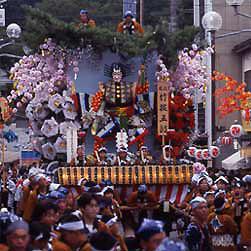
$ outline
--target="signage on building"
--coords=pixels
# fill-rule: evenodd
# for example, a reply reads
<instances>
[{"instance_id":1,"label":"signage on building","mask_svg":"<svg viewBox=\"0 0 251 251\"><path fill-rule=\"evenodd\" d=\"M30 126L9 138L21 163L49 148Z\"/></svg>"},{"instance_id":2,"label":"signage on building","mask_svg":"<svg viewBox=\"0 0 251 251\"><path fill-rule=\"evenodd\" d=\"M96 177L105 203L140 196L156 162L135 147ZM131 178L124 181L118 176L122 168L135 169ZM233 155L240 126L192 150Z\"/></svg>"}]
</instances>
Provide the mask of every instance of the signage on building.
<instances>
[{"instance_id":1,"label":"signage on building","mask_svg":"<svg viewBox=\"0 0 251 251\"><path fill-rule=\"evenodd\" d=\"M124 15L127 11L131 11L134 16L135 17L136 17L137 11L137 0L123 0L123 13Z\"/></svg>"},{"instance_id":2,"label":"signage on building","mask_svg":"<svg viewBox=\"0 0 251 251\"><path fill-rule=\"evenodd\" d=\"M4 27L5 25L5 9L0 9L0 27Z\"/></svg>"},{"instance_id":3,"label":"signage on building","mask_svg":"<svg viewBox=\"0 0 251 251\"><path fill-rule=\"evenodd\" d=\"M162 136L166 136L168 132L169 128L169 94L168 85L167 81L161 81L159 82L158 83L157 99L158 117L158 122L157 127L158 131L158 135Z\"/></svg>"},{"instance_id":4,"label":"signage on building","mask_svg":"<svg viewBox=\"0 0 251 251\"><path fill-rule=\"evenodd\" d=\"M71 163L74 159L75 162L77 158L77 147L78 143L77 130L75 129L70 129L68 130L67 131L66 137L67 143L67 163Z\"/></svg>"}]
</instances>

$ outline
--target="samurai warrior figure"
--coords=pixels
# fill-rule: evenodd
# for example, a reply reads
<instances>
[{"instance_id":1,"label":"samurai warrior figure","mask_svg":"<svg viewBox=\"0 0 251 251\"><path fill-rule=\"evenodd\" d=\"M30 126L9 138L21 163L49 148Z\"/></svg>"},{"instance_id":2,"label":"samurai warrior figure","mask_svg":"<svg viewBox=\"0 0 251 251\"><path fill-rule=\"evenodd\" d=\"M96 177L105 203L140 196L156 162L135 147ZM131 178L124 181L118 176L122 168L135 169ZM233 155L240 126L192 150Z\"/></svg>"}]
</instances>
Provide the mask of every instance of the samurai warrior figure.
<instances>
[{"instance_id":1,"label":"samurai warrior figure","mask_svg":"<svg viewBox=\"0 0 251 251\"><path fill-rule=\"evenodd\" d=\"M141 74L143 74L143 67L139 73L139 79L137 83L128 83L123 79L131 73L129 67L120 63L113 63L111 66L105 65L105 76L112 78L106 83L99 83L99 91L92 99L90 110L83 113L83 123L88 129L92 123L91 130L92 134L98 142L102 142L101 144L112 136L113 138L116 133L122 130L126 130L128 138L128 144L130 145L140 141L147 133L147 125L143 116L141 115L150 114L151 110L149 103L148 88L144 94L139 95L138 89L145 87L145 78L141 81ZM129 146L127 145L121 146L126 148ZM143 99L147 96L146 100ZM122 147L120 146L116 148Z\"/></svg>"}]
</instances>

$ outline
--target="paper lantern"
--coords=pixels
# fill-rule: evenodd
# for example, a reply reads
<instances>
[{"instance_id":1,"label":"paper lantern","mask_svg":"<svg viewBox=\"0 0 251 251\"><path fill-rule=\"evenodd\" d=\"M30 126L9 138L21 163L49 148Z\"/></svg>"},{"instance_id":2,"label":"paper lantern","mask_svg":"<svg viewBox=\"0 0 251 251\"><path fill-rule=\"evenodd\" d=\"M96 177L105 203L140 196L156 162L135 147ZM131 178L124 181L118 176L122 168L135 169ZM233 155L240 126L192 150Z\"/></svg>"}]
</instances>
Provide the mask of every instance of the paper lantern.
<instances>
[{"instance_id":1,"label":"paper lantern","mask_svg":"<svg viewBox=\"0 0 251 251\"><path fill-rule=\"evenodd\" d=\"M210 146L209 153L210 151L210 156L213 158L217 158L219 156L220 152L220 151L219 147L215 146Z\"/></svg>"},{"instance_id":2,"label":"paper lantern","mask_svg":"<svg viewBox=\"0 0 251 251\"><path fill-rule=\"evenodd\" d=\"M235 124L230 127L230 132L231 136L235 138L239 138L242 134L243 133L243 129L241 125Z\"/></svg>"},{"instance_id":3,"label":"paper lantern","mask_svg":"<svg viewBox=\"0 0 251 251\"><path fill-rule=\"evenodd\" d=\"M189 157L195 157L195 151L198 149L195 147L189 147L189 150L188 148L187 153Z\"/></svg>"},{"instance_id":4,"label":"paper lantern","mask_svg":"<svg viewBox=\"0 0 251 251\"><path fill-rule=\"evenodd\" d=\"M195 152L195 158L198 160L202 160L202 150L201 149L197 149Z\"/></svg>"},{"instance_id":5,"label":"paper lantern","mask_svg":"<svg viewBox=\"0 0 251 251\"><path fill-rule=\"evenodd\" d=\"M202 149L202 159L204 160L208 160L210 157L209 150L208 149L204 149L203 151Z\"/></svg>"},{"instance_id":6,"label":"paper lantern","mask_svg":"<svg viewBox=\"0 0 251 251\"><path fill-rule=\"evenodd\" d=\"M233 143L233 141L231 137L223 136L221 139L221 144L224 145L229 145Z\"/></svg>"}]
</instances>

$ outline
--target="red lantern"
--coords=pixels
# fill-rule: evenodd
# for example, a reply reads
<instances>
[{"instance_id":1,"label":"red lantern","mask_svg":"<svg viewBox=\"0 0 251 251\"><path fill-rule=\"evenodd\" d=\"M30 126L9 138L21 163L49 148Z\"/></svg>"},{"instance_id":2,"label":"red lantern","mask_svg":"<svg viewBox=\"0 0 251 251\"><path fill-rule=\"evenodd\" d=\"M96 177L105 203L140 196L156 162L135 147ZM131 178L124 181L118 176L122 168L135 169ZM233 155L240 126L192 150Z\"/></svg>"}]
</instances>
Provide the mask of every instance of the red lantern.
<instances>
[{"instance_id":1,"label":"red lantern","mask_svg":"<svg viewBox=\"0 0 251 251\"><path fill-rule=\"evenodd\" d=\"M221 144L224 145L229 145L233 143L232 138L231 137L223 136L221 139Z\"/></svg>"},{"instance_id":2,"label":"red lantern","mask_svg":"<svg viewBox=\"0 0 251 251\"><path fill-rule=\"evenodd\" d=\"M209 154L209 150L208 149L204 149L203 151L202 149L202 159L204 160L208 160L210 156Z\"/></svg>"},{"instance_id":3,"label":"red lantern","mask_svg":"<svg viewBox=\"0 0 251 251\"><path fill-rule=\"evenodd\" d=\"M195 157L195 151L198 149L195 147L189 147L189 150L188 148L187 153L189 157Z\"/></svg>"},{"instance_id":4,"label":"red lantern","mask_svg":"<svg viewBox=\"0 0 251 251\"><path fill-rule=\"evenodd\" d=\"M241 125L235 124L230 127L230 132L231 136L235 138L239 138L242 134L243 133L243 129Z\"/></svg>"},{"instance_id":5,"label":"red lantern","mask_svg":"<svg viewBox=\"0 0 251 251\"><path fill-rule=\"evenodd\" d=\"M219 156L220 152L220 151L219 147L215 146L211 146L209 152L210 152L210 156L213 158L217 158Z\"/></svg>"}]
</instances>

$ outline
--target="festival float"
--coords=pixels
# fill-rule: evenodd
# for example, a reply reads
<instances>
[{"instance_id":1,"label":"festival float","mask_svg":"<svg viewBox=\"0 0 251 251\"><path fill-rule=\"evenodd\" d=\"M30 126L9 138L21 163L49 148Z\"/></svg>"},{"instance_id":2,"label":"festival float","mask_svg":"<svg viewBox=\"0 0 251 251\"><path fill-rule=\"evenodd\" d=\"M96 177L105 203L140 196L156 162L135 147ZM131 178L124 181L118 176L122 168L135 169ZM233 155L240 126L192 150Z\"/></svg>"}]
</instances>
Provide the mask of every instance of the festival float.
<instances>
[{"instance_id":1,"label":"festival float","mask_svg":"<svg viewBox=\"0 0 251 251\"><path fill-rule=\"evenodd\" d=\"M83 178L100 183L105 180L110 180L120 190L122 198L140 184L146 184L150 186L160 200L169 200L173 203L183 201L188 191L188 186L194 173L193 163L197 161L205 161L211 158L216 158L219 154L219 150L215 145L201 149L193 148L194 129L196 121L194 112L196 105L196 94L205 99L206 83L210 77L203 62L203 58L210 54L211 50L201 50L194 44L191 49L185 48L179 52L176 66L168 70L161 55L156 58L156 83L149 83L147 76L147 60L142 60L141 64L133 66L139 70L135 82L127 82L127 78L131 73L132 67L125 59L105 65L104 73L109 81L97 83L98 89L96 93L83 93L76 90L75 82L81 69L80 60L87 55L83 52L92 47L92 43L83 45L77 49L65 47L57 43L56 39L48 38L40 46L36 53L24 57L12 67L10 74L14 84L13 89L7 98L14 114L19 110L24 112L29 122L33 150L40 153L43 165L47 166L46 172L51 174L62 185L77 186ZM154 147L161 149L161 158L155 161L149 152L156 149L146 143L146 137L153 137L157 143ZM90 134L94 142L91 153L86 153L86 147L89 143L86 136ZM106 146L110 141L116 146L117 154L108 152ZM130 146L136 146L137 153L130 153ZM106 153L105 159L101 158L101 151Z\"/></svg>"}]
</instances>

